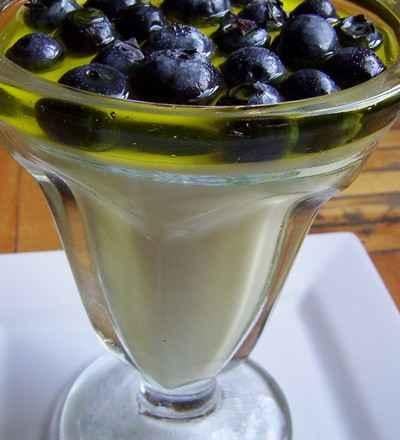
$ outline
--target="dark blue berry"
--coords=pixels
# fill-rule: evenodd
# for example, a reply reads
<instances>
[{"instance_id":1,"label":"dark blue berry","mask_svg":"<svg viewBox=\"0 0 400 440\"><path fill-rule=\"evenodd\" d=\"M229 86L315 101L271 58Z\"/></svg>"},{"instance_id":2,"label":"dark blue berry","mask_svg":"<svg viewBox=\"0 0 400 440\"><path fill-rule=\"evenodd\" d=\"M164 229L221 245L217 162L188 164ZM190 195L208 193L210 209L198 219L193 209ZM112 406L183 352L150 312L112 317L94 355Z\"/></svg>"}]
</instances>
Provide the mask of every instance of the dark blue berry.
<instances>
[{"instance_id":1,"label":"dark blue berry","mask_svg":"<svg viewBox=\"0 0 400 440\"><path fill-rule=\"evenodd\" d=\"M165 0L162 5L162 7L166 14L170 15L185 22L193 22L216 18L224 16L230 9L230 0Z\"/></svg>"},{"instance_id":2,"label":"dark blue berry","mask_svg":"<svg viewBox=\"0 0 400 440\"><path fill-rule=\"evenodd\" d=\"M82 90L117 98L126 99L129 95L129 85L125 75L110 66L93 63L94 64L85 65L77 67L67 72L60 78L59 83Z\"/></svg>"},{"instance_id":3,"label":"dark blue berry","mask_svg":"<svg viewBox=\"0 0 400 440\"><path fill-rule=\"evenodd\" d=\"M341 112L322 115L315 115L310 117L298 118L294 121L298 129L298 134L296 143L292 146L292 151L296 153L307 154L311 154L348 144L353 141L358 134L362 124L360 123L361 115L357 112Z\"/></svg>"},{"instance_id":4,"label":"dark blue berry","mask_svg":"<svg viewBox=\"0 0 400 440\"><path fill-rule=\"evenodd\" d=\"M281 92L287 100L294 100L310 98L318 96L327 95L339 91L339 88L333 80L324 72L314 69L302 69L291 75L280 87Z\"/></svg>"},{"instance_id":5,"label":"dark blue berry","mask_svg":"<svg viewBox=\"0 0 400 440\"><path fill-rule=\"evenodd\" d=\"M138 4L121 12L116 19L116 28L124 38L128 38L135 37L141 42L146 39L147 39L151 31L161 29L166 23L166 19L162 11L158 8L149 4Z\"/></svg>"},{"instance_id":6,"label":"dark blue berry","mask_svg":"<svg viewBox=\"0 0 400 440\"><path fill-rule=\"evenodd\" d=\"M124 74L128 76L132 74L145 57L142 52L138 47L127 42L115 41L114 42L102 49L92 61L92 63L97 63L107 65L112 67Z\"/></svg>"},{"instance_id":7,"label":"dark blue berry","mask_svg":"<svg viewBox=\"0 0 400 440\"><path fill-rule=\"evenodd\" d=\"M264 28L261 28L253 21L241 18L229 13L223 20L218 30L212 36L218 47L224 52L229 53L241 48L252 46L261 47L267 45L269 41L269 36L267 32Z\"/></svg>"},{"instance_id":8,"label":"dark blue berry","mask_svg":"<svg viewBox=\"0 0 400 440\"><path fill-rule=\"evenodd\" d=\"M136 4L138 0L88 0L85 4L85 8L93 8L98 9L104 12L104 13L110 20L114 20L117 16L122 11Z\"/></svg>"},{"instance_id":9,"label":"dark blue berry","mask_svg":"<svg viewBox=\"0 0 400 440\"><path fill-rule=\"evenodd\" d=\"M340 41L343 46L355 46L373 49L377 49L383 42L383 37L372 22L366 19L365 15L359 15L355 16L352 16L342 19L336 28Z\"/></svg>"},{"instance_id":10,"label":"dark blue berry","mask_svg":"<svg viewBox=\"0 0 400 440\"><path fill-rule=\"evenodd\" d=\"M68 13L80 8L79 4L74 0L31 0L26 3L25 19L28 25L36 29L47 30L52 30L58 27Z\"/></svg>"},{"instance_id":11,"label":"dark blue berry","mask_svg":"<svg viewBox=\"0 0 400 440\"><path fill-rule=\"evenodd\" d=\"M283 26L287 19L287 15L283 8L283 3L279 0L253 0L244 8L240 14L240 17L251 20L255 21L259 26L263 26L270 30L274 30L279 28Z\"/></svg>"},{"instance_id":12,"label":"dark blue berry","mask_svg":"<svg viewBox=\"0 0 400 440\"><path fill-rule=\"evenodd\" d=\"M214 48L213 42L205 35L196 28L188 25L177 24L173 24L151 32L144 50L149 51L147 52L168 49L178 49L195 52L209 57L213 52Z\"/></svg>"},{"instance_id":13,"label":"dark blue berry","mask_svg":"<svg viewBox=\"0 0 400 440\"><path fill-rule=\"evenodd\" d=\"M276 104L283 101L283 98L277 89L270 85L260 82L241 84L229 90L227 94L217 102L220 105L257 105L262 104L267 105Z\"/></svg>"},{"instance_id":14,"label":"dark blue berry","mask_svg":"<svg viewBox=\"0 0 400 440\"><path fill-rule=\"evenodd\" d=\"M205 57L195 53L178 50L163 50L151 53L137 72L133 79L137 97L144 100L150 101L183 104L205 104L213 100L223 84L220 74Z\"/></svg>"},{"instance_id":15,"label":"dark blue berry","mask_svg":"<svg viewBox=\"0 0 400 440\"><path fill-rule=\"evenodd\" d=\"M340 87L345 88L351 87L364 82L378 75L384 71L385 67L383 63L375 53L370 49L354 47L341 48L332 58L330 58L324 66L324 70L328 73Z\"/></svg>"},{"instance_id":16,"label":"dark blue berry","mask_svg":"<svg viewBox=\"0 0 400 440\"><path fill-rule=\"evenodd\" d=\"M221 70L228 85L233 86L243 83L259 81L269 83L278 82L283 79L286 74L286 70L284 66L277 55L268 49L257 47L246 47L233 52L221 66Z\"/></svg>"},{"instance_id":17,"label":"dark blue berry","mask_svg":"<svg viewBox=\"0 0 400 440\"><path fill-rule=\"evenodd\" d=\"M312 14L317 15L327 20L332 23L336 22L338 20L338 16L335 7L330 0L306 0L301 3L291 12L291 16L295 16L307 14Z\"/></svg>"},{"instance_id":18,"label":"dark blue berry","mask_svg":"<svg viewBox=\"0 0 400 440\"><path fill-rule=\"evenodd\" d=\"M38 101L35 107L37 122L42 129L49 137L57 142L64 143L76 148L82 148L96 151L100 151L108 149L112 141L116 137L116 133L112 129L112 117L105 113L90 107L60 100L44 98Z\"/></svg>"},{"instance_id":19,"label":"dark blue berry","mask_svg":"<svg viewBox=\"0 0 400 440\"><path fill-rule=\"evenodd\" d=\"M280 158L293 148L298 138L298 130L295 124L291 120L282 118L260 117L244 119L242 118L234 119L226 124L225 132L226 134L226 147L224 153L224 160L231 162L254 162L275 160Z\"/></svg>"},{"instance_id":20,"label":"dark blue berry","mask_svg":"<svg viewBox=\"0 0 400 440\"><path fill-rule=\"evenodd\" d=\"M326 20L319 16L315 15L300 15L292 18L285 24L280 35L277 50L284 63L293 70L304 68L318 68L331 56L338 50L339 46L338 38L334 29Z\"/></svg>"},{"instance_id":21,"label":"dark blue berry","mask_svg":"<svg viewBox=\"0 0 400 440\"><path fill-rule=\"evenodd\" d=\"M87 55L95 53L101 48L111 43L116 37L115 31L113 26L105 14L100 10L92 8L82 8L67 15L60 28L59 34L65 45L70 51L78 54Z\"/></svg>"},{"instance_id":22,"label":"dark blue berry","mask_svg":"<svg viewBox=\"0 0 400 440\"><path fill-rule=\"evenodd\" d=\"M45 71L53 68L64 56L64 49L61 43L49 35L40 32L26 35L21 38L10 48L6 51L6 56L15 63L28 70L35 72Z\"/></svg>"}]
</instances>

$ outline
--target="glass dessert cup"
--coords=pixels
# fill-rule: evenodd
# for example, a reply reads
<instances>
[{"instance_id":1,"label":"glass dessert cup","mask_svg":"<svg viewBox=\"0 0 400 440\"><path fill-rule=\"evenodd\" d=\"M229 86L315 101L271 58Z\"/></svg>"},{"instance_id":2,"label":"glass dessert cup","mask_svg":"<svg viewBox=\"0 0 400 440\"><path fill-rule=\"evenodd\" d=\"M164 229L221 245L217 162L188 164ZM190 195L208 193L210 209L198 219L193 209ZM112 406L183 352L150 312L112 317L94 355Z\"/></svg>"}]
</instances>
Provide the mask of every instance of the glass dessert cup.
<instances>
[{"instance_id":1,"label":"glass dessert cup","mask_svg":"<svg viewBox=\"0 0 400 440\"><path fill-rule=\"evenodd\" d=\"M238 107L190 107L123 101L91 95L41 79L0 56L0 142L38 181L49 203L85 307L95 331L114 355L99 359L78 377L66 398L57 420L57 438L61 440L150 439L282 440L291 438L290 416L285 397L268 373L247 359L274 306L298 250L320 205L352 182L383 133L395 122L400 106L400 64L394 63L382 75L361 85L330 96L270 106ZM384 4L394 29L399 27L400 8L388 0Z\"/></svg>"}]
</instances>

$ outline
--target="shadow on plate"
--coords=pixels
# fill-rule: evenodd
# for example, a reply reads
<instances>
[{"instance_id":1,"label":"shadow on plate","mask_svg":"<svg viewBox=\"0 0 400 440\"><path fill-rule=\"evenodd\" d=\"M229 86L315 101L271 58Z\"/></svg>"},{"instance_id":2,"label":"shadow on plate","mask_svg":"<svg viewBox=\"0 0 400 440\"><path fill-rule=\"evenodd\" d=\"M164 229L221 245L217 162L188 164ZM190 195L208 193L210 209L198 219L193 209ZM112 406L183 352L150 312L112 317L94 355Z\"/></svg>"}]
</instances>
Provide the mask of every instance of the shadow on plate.
<instances>
[{"instance_id":1,"label":"shadow on plate","mask_svg":"<svg viewBox=\"0 0 400 440\"><path fill-rule=\"evenodd\" d=\"M354 375L345 352L337 335L337 323L334 310L328 310L320 291L311 289L305 296L299 308L305 328L308 332L309 340L312 345L316 355L315 359L320 361L322 370L336 400L339 412L349 433L349 438L356 440L384 440L375 423L368 407L365 403L362 390ZM353 343L357 343L356 339Z\"/></svg>"}]
</instances>

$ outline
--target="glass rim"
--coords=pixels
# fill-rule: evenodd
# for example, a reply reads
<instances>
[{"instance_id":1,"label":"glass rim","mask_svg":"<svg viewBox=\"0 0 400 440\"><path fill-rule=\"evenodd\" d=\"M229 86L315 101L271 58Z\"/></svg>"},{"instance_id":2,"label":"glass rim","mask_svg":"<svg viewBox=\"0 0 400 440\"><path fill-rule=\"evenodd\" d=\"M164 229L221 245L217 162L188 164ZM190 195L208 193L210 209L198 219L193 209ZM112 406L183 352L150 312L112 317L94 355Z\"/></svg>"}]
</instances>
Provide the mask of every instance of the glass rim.
<instances>
[{"instance_id":1,"label":"glass rim","mask_svg":"<svg viewBox=\"0 0 400 440\"><path fill-rule=\"evenodd\" d=\"M328 95L294 101L289 101L271 105L250 105L231 106L174 104L142 101L138 100L125 100L99 95L73 88L42 78L31 72L22 68L4 56L0 54L0 82L45 98L53 98L90 107L129 111L143 113L160 114L171 113L172 109L176 115L182 117L192 117L197 114L203 117L228 118L257 118L264 117L272 119L276 118L295 117L305 118L315 116L320 116L358 111L374 107L387 101L392 102L400 99L400 57L383 72L376 77L356 86ZM12 4L16 0L0 0L0 12ZM396 11L390 10L392 14L397 15ZM400 21L400 17L396 18Z\"/></svg>"}]
</instances>

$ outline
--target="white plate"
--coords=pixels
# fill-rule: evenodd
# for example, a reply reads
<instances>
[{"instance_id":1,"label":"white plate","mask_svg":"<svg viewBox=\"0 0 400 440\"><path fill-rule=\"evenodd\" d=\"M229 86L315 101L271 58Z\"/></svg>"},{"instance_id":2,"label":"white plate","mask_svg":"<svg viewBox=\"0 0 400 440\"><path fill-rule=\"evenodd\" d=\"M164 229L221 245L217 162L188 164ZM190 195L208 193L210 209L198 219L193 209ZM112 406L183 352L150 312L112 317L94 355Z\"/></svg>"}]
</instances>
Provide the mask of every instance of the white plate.
<instances>
[{"instance_id":1,"label":"white plate","mask_svg":"<svg viewBox=\"0 0 400 440\"><path fill-rule=\"evenodd\" d=\"M254 359L264 365L280 384L288 399L292 414L294 427L294 440L400 440L400 319L392 300L360 242L352 234L326 234L308 237L298 257L278 305L253 354ZM73 280L63 252L0 255L0 440L42 440L44 430L57 398L81 368L104 351L91 329L81 306Z\"/></svg>"}]
</instances>

